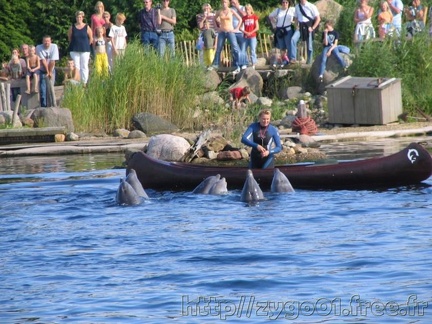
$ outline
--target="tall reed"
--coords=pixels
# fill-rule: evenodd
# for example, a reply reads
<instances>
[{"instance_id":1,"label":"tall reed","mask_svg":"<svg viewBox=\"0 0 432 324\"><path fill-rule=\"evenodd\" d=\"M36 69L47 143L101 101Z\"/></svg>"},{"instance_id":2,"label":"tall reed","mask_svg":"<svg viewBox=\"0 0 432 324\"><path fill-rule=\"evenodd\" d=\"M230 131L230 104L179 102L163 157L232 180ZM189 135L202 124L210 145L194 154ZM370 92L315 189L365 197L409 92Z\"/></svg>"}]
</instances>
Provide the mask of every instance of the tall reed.
<instances>
[{"instance_id":1,"label":"tall reed","mask_svg":"<svg viewBox=\"0 0 432 324\"><path fill-rule=\"evenodd\" d=\"M156 114L169 120L181 128L190 128L193 124L191 117L193 113L196 96L202 92L204 73L202 69L196 66L188 67L182 63L182 59L164 57L160 58L153 50L145 51L141 44L137 42L130 42L124 57L115 60L114 68L109 78L105 78L92 74L86 88L78 86L66 88L63 105L71 110L74 119L75 127L78 131L102 131L110 133L117 128L131 128L131 120L134 115L141 112L147 112Z\"/></svg>"}]
</instances>

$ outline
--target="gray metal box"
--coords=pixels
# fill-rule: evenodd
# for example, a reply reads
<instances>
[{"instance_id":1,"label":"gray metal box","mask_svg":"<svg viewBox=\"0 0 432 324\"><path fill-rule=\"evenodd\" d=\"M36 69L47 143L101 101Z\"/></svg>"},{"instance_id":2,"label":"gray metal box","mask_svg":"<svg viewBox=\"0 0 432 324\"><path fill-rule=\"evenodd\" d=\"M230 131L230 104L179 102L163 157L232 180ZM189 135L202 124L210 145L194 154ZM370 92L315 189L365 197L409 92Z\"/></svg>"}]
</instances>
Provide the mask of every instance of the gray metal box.
<instances>
[{"instance_id":1,"label":"gray metal box","mask_svg":"<svg viewBox=\"0 0 432 324\"><path fill-rule=\"evenodd\" d=\"M401 79L393 78L373 78L355 77L347 76L331 84L326 87L328 100L329 122L337 124L382 125L397 121L399 116L403 111L402 106Z\"/></svg>"}]
</instances>

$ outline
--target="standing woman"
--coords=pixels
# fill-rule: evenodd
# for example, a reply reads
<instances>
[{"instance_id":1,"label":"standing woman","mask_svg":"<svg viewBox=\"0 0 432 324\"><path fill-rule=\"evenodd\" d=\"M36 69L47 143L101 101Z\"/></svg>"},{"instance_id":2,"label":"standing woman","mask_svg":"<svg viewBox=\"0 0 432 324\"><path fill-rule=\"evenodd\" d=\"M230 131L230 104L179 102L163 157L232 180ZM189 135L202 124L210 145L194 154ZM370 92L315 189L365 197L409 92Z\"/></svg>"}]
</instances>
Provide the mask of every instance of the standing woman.
<instances>
[{"instance_id":1,"label":"standing woman","mask_svg":"<svg viewBox=\"0 0 432 324\"><path fill-rule=\"evenodd\" d=\"M241 17L233 10L229 6L229 0L221 0L222 8L216 13L215 18L219 26L218 32L217 47L215 56L211 70L213 68L218 69L220 62L221 54L225 44L225 40L228 39L230 43L236 67L234 73L240 72L240 68L244 63L239 61L240 53L240 49L236 39L235 32L233 26L233 15L237 17L238 21L238 25L234 28L237 30L240 28L242 21Z\"/></svg>"},{"instance_id":2,"label":"standing woman","mask_svg":"<svg viewBox=\"0 0 432 324\"><path fill-rule=\"evenodd\" d=\"M356 24L354 36L354 42L364 41L368 39L375 38L375 33L374 28L372 24L371 18L374 12L374 8L368 5L368 0L360 0L359 5L354 14L354 21Z\"/></svg>"},{"instance_id":3,"label":"standing woman","mask_svg":"<svg viewBox=\"0 0 432 324\"><path fill-rule=\"evenodd\" d=\"M269 16L270 20L273 22L276 27L275 38L275 47L282 51L281 56L281 64L284 65L288 64L290 59L294 59L296 57L296 53L291 53L291 42L294 32L293 25L295 13L295 8L291 4L289 0L281 0L281 7L274 10Z\"/></svg>"},{"instance_id":4,"label":"standing woman","mask_svg":"<svg viewBox=\"0 0 432 324\"><path fill-rule=\"evenodd\" d=\"M90 47L93 42L93 34L91 29L88 25L83 22L84 16L84 11L77 11L75 15L76 17L76 23L72 25L69 29L68 34L70 53L71 58L74 60L75 65L80 71L81 81L86 85L88 81L89 71Z\"/></svg>"},{"instance_id":5,"label":"standing woman","mask_svg":"<svg viewBox=\"0 0 432 324\"><path fill-rule=\"evenodd\" d=\"M161 34L159 37L158 51L160 56L163 57L165 53L166 47L167 45L169 52L169 56L174 57L175 53L175 39L173 30L176 23L176 13L175 9L169 7L169 0L163 0L161 9L158 9L158 22L161 30Z\"/></svg>"},{"instance_id":6,"label":"standing woman","mask_svg":"<svg viewBox=\"0 0 432 324\"><path fill-rule=\"evenodd\" d=\"M91 28L93 35L97 34L96 33L96 28L100 27L105 25L106 22L103 16L105 11L103 2L99 1L97 1L94 8L95 12L91 17Z\"/></svg>"},{"instance_id":7,"label":"standing woman","mask_svg":"<svg viewBox=\"0 0 432 324\"><path fill-rule=\"evenodd\" d=\"M262 168L262 169L274 167L274 154L279 153L282 149L280 138L277 128L270 124L271 116L271 111L267 109L259 111L259 121L251 124L243 135L241 141L244 144L252 148L250 159L249 168Z\"/></svg>"},{"instance_id":8,"label":"standing woman","mask_svg":"<svg viewBox=\"0 0 432 324\"><path fill-rule=\"evenodd\" d=\"M259 25L258 18L255 14L253 8L250 4L245 5L246 15L242 18L244 34L245 44L245 53L247 53L247 49L249 46L251 57L251 64L254 69L257 62L256 48L257 46L257 32L259 29Z\"/></svg>"}]
</instances>

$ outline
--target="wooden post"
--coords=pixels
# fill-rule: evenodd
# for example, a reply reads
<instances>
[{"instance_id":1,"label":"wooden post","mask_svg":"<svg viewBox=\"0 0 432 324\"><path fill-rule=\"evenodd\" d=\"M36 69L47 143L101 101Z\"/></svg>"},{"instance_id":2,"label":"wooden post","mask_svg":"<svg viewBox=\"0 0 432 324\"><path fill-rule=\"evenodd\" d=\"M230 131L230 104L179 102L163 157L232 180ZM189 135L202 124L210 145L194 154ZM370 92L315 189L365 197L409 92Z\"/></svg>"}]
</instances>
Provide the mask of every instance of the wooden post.
<instances>
[{"instance_id":1,"label":"wooden post","mask_svg":"<svg viewBox=\"0 0 432 324\"><path fill-rule=\"evenodd\" d=\"M12 126L15 127L15 121L16 121L18 117L19 119L18 114L21 100L21 96L22 95L18 94L16 99L15 104L14 110L12 118Z\"/></svg>"},{"instance_id":2,"label":"wooden post","mask_svg":"<svg viewBox=\"0 0 432 324\"><path fill-rule=\"evenodd\" d=\"M0 97L1 107L1 111L6 111L7 107L6 100L5 88L5 84L3 83L4 82L0 83Z\"/></svg>"},{"instance_id":3,"label":"wooden post","mask_svg":"<svg viewBox=\"0 0 432 324\"><path fill-rule=\"evenodd\" d=\"M10 111L11 109L11 90L10 83L7 83L6 86L6 111Z\"/></svg>"}]
</instances>

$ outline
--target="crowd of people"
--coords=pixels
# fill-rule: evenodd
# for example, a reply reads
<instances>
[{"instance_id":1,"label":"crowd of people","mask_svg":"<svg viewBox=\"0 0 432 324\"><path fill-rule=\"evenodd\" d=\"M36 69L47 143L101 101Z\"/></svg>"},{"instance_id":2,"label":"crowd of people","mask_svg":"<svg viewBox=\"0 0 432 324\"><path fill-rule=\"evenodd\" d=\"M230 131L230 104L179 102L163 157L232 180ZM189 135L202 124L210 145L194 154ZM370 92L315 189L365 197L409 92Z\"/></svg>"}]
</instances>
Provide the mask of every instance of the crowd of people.
<instances>
[{"instance_id":1,"label":"crowd of people","mask_svg":"<svg viewBox=\"0 0 432 324\"><path fill-rule=\"evenodd\" d=\"M102 2L98 1L95 6L95 13L91 16L90 25L85 22L85 14L82 10L75 13L75 23L70 26L67 35L69 43L68 51L69 57L65 71L64 84L81 85L86 86L89 79L89 65L92 57L94 62L94 73L102 77L108 76L113 67L116 57L120 57L124 54L127 44L127 33L124 24L126 18L123 13L118 13L115 18L115 24L110 21L111 17L110 13L106 11ZM34 93L39 94L40 106L47 107L47 88L50 82L54 86L56 78L56 65L60 58L58 46L52 42L51 36L46 35L42 38L42 43L36 46L26 44L22 44L20 48L13 49L11 59L8 63L3 63L0 75L1 81L26 79L26 94L30 95ZM20 87L11 87L11 100L15 102L20 91Z\"/></svg>"},{"instance_id":2,"label":"crowd of people","mask_svg":"<svg viewBox=\"0 0 432 324\"><path fill-rule=\"evenodd\" d=\"M204 4L200 13L195 16L199 32L197 47L200 62L210 70L217 69L222 63L224 46L227 40L230 44L231 52L229 60L236 74L249 66L255 68L257 61L257 34L259 30L259 19L250 3L244 6L237 0L221 0L219 9L214 10L208 2ZM68 34L70 59L67 64L65 83L87 85L89 77L89 62L93 59L95 73L105 78L112 71L115 59L123 55L127 45L127 33L124 24L126 18L123 13L117 13L114 24L111 20L111 16L101 1L97 1L89 24L85 22L85 12L77 11L75 15L76 22L69 27ZM274 67L297 63L297 44L301 39L307 46L307 65L313 61L313 40L321 21L320 13L316 6L307 0L298 0L297 5L290 0L280 0L280 6L271 12L268 17L274 28L274 46L280 53L271 63ZM374 21L378 22L378 36L382 39L390 35L402 35L402 14L406 20L405 36L411 37L424 29L425 9L420 0L413 0L405 9L401 0L382 0L377 15L366 0L357 0L358 4L353 16L355 24L354 42L361 42L375 37ZM0 75L0 80L17 79L26 79L26 94L40 93L41 106L45 108L47 82L55 82L55 67L59 57L59 49L47 34L38 46L22 45L20 49L13 49L10 62L4 63ZM170 0L163 0L161 4L153 5L152 0L143 0L144 7L138 12L138 22L140 27L141 41L144 47L153 49L161 56L175 56L175 38L174 29L177 22L176 11L170 7ZM324 30L322 34L323 53L320 71L321 80L328 56L334 55L344 68L344 63L339 54L338 32L333 29L334 21L324 22ZM20 88L12 88L12 100L15 101Z\"/></svg>"}]
</instances>

